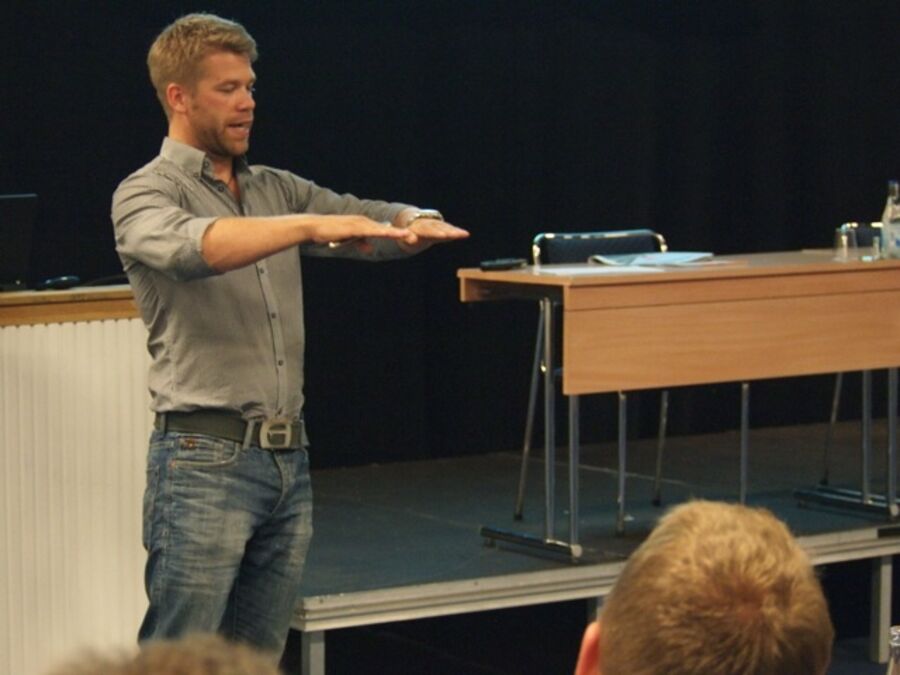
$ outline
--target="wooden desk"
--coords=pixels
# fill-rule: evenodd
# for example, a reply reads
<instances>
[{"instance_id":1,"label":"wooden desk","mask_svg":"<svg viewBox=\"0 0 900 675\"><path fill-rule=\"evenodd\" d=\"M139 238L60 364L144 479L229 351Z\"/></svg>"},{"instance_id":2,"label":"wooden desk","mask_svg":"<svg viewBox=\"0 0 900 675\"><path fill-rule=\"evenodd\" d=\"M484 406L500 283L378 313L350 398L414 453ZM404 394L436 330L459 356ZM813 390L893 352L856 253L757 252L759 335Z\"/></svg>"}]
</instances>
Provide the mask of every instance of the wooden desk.
<instances>
[{"instance_id":1,"label":"wooden desk","mask_svg":"<svg viewBox=\"0 0 900 675\"><path fill-rule=\"evenodd\" d=\"M85 287L59 291L19 291L0 293L0 326L29 325L110 319L135 318L139 316L130 287L126 285L119 286Z\"/></svg>"},{"instance_id":2,"label":"wooden desk","mask_svg":"<svg viewBox=\"0 0 900 675\"><path fill-rule=\"evenodd\" d=\"M570 417L570 454L576 467L570 467L571 510L570 543L577 544L577 396L584 394L885 368L890 368L891 408L887 506L890 516L895 516L894 428L896 405L896 367L900 362L900 260L835 262L827 250L740 255L717 258L717 264L639 272L599 270L594 266L547 266L500 272L459 269L462 302L530 298L562 304L562 390L570 399L570 416L575 410L576 424ZM552 328L545 325L545 360L548 365L545 377L546 465L552 464L555 441L552 437ZM554 541L552 500L548 498L544 540ZM624 459L620 459L620 481L624 481ZM552 491L552 474L544 486Z\"/></svg>"},{"instance_id":3,"label":"wooden desk","mask_svg":"<svg viewBox=\"0 0 900 675\"><path fill-rule=\"evenodd\" d=\"M6 605L0 612L7 648L0 648L0 673L31 675L47 672L53 663L81 648L132 644L147 604L142 582L146 554L141 545L141 506L146 478L147 443L152 427L148 380L147 332L126 285L53 291L0 293L0 492L3 496L0 536L4 550L0 557L0 596Z\"/></svg>"}]
</instances>

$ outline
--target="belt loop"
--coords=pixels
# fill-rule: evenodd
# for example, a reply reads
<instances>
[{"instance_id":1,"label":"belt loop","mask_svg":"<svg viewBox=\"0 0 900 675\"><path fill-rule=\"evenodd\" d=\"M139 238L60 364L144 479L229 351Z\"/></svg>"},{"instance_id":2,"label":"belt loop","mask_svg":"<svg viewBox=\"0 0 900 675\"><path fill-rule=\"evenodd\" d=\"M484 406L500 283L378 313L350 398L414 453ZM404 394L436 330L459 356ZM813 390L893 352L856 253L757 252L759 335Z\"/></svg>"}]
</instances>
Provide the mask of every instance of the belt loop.
<instances>
[{"instance_id":1,"label":"belt loop","mask_svg":"<svg viewBox=\"0 0 900 675\"><path fill-rule=\"evenodd\" d=\"M165 412L157 413L157 428L161 433L165 434L167 430L167 416Z\"/></svg>"},{"instance_id":2,"label":"belt loop","mask_svg":"<svg viewBox=\"0 0 900 675\"><path fill-rule=\"evenodd\" d=\"M246 421L246 427L244 436L242 449L247 450L252 443L255 426L257 422L251 419Z\"/></svg>"}]
</instances>

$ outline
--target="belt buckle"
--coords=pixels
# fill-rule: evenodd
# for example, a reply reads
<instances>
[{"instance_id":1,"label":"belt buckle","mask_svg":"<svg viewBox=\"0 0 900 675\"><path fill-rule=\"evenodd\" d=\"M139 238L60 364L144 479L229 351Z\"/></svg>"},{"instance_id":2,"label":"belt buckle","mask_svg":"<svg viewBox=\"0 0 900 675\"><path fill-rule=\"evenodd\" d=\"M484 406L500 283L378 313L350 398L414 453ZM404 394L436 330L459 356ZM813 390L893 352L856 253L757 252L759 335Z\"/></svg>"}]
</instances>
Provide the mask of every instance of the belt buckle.
<instances>
[{"instance_id":1,"label":"belt buckle","mask_svg":"<svg viewBox=\"0 0 900 675\"><path fill-rule=\"evenodd\" d=\"M260 447L266 449L287 449L291 447L293 431L293 425L291 420L287 418L270 418L264 420L260 426Z\"/></svg>"}]
</instances>

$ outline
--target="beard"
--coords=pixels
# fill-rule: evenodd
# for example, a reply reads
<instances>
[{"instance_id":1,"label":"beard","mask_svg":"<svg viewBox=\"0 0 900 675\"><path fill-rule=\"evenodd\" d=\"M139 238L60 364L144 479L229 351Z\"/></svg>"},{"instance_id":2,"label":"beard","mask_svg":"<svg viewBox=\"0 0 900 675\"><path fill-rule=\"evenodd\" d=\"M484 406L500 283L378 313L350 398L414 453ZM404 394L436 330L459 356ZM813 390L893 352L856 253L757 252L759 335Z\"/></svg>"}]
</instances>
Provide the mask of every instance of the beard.
<instances>
[{"instance_id":1,"label":"beard","mask_svg":"<svg viewBox=\"0 0 900 675\"><path fill-rule=\"evenodd\" d=\"M218 130L212 127L208 127L196 131L197 139L207 153L215 157L228 158L234 158L242 156L246 154L249 148L249 137L242 139L227 138L228 130Z\"/></svg>"}]
</instances>

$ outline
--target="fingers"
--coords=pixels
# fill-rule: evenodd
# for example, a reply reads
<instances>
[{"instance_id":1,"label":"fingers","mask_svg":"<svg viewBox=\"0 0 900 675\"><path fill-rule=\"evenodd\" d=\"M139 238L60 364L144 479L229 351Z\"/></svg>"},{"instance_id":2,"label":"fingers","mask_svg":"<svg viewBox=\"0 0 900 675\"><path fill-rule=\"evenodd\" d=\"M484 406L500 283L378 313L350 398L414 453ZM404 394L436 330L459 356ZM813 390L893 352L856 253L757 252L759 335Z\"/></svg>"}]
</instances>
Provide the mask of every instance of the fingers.
<instances>
[{"instance_id":1,"label":"fingers","mask_svg":"<svg viewBox=\"0 0 900 675\"><path fill-rule=\"evenodd\" d=\"M441 220L437 220L421 218L413 221L407 229L415 236L416 241L426 240L427 241L456 240L465 238L469 236L469 232L463 229ZM416 243L407 238L405 243Z\"/></svg>"},{"instance_id":2,"label":"fingers","mask_svg":"<svg viewBox=\"0 0 900 675\"><path fill-rule=\"evenodd\" d=\"M393 239L407 246L421 248L436 243L461 239L468 237L470 232L443 221L425 218L417 219L406 228L399 228L376 222L363 216L325 216L319 221L317 231L314 239L321 243L327 243L329 247L336 248L349 244L370 249L364 242L373 239Z\"/></svg>"},{"instance_id":3,"label":"fingers","mask_svg":"<svg viewBox=\"0 0 900 675\"><path fill-rule=\"evenodd\" d=\"M418 218L410 224L406 230L407 235L400 244L408 253L415 253L425 249L435 244L448 242L463 239L469 236L469 232L444 221L424 218Z\"/></svg>"}]
</instances>

